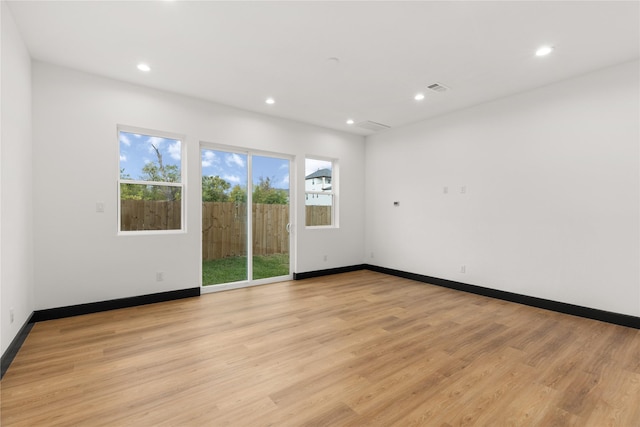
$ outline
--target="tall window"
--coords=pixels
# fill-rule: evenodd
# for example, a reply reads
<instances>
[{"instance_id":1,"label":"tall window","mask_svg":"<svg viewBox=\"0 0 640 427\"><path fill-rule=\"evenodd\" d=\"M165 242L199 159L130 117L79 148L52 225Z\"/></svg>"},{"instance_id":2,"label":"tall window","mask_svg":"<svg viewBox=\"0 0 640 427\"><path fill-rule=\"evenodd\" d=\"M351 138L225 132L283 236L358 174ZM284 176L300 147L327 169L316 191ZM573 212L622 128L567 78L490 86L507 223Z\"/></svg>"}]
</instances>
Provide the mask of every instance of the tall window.
<instances>
[{"instance_id":1,"label":"tall window","mask_svg":"<svg viewBox=\"0 0 640 427\"><path fill-rule=\"evenodd\" d=\"M183 145L180 137L156 131L141 131L131 128L118 127L119 145L119 232L183 230L184 218L184 182L182 174Z\"/></svg>"},{"instance_id":2,"label":"tall window","mask_svg":"<svg viewBox=\"0 0 640 427\"><path fill-rule=\"evenodd\" d=\"M305 158L305 225L308 227L328 227L337 226L336 209L337 202L336 198L337 192L337 170L335 161L312 158Z\"/></svg>"}]
</instances>

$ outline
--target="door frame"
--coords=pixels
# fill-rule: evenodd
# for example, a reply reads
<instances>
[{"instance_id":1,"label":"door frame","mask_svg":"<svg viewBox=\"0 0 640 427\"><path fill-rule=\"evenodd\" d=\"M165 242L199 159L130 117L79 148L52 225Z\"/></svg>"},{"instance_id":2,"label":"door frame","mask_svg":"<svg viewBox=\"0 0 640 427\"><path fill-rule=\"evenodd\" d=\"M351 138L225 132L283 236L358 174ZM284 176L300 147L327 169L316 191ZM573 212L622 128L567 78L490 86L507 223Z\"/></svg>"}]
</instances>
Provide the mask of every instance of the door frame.
<instances>
[{"instance_id":1,"label":"door frame","mask_svg":"<svg viewBox=\"0 0 640 427\"><path fill-rule=\"evenodd\" d=\"M202 208L198 209L199 227L199 277L201 294L217 292L292 280L295 263L296 246L296 208L296 159L295 155L221 144L200 141L198 158L199 170L198 198L200 205L202 201L202 150L205 149L247 155L247 275L247 279L242 281L204 286L202 282L202 235L203 227ZM252 192L253 188L252 161L253 156L271 157L289 160L289 275L253 280L253 225Z\"/></svg>"}]
</instances>

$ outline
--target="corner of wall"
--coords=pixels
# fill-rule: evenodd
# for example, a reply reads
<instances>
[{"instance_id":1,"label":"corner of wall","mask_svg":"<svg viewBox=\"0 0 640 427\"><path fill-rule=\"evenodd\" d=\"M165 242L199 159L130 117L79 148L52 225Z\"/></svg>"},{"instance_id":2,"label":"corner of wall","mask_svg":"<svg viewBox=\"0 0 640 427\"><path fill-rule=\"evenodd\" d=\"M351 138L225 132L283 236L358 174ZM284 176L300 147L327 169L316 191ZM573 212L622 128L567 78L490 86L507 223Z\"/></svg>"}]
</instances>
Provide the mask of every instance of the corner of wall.
<instances>
[{"instance_id":1,"label":"corner of wall","mask_svg":"<svg viewBox=\"0 0 640 427\"><path fill-rule=\"evenodd\" d=\"M3 1L1 5L1 24L0 110L2 126L0 132L0 284L1 302L0 307L1 349L3 356L30 318L34 310L34 269L32 159L31 60L30 55L21 37L7 3Z\"/></svg>"}]
</instances>

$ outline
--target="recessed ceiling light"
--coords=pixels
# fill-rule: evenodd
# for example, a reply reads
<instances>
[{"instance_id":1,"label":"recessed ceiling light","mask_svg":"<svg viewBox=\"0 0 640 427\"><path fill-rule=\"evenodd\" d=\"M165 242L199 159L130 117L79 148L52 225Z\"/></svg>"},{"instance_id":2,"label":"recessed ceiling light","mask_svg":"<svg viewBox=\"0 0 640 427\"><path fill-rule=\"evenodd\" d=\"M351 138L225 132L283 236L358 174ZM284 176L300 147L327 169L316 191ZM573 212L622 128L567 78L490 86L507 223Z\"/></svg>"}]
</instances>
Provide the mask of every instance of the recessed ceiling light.
<instances>
[{"instance_id":1,"label":"recessed ceiling light","mask_svg":"<svg viewBox=\"0 0 640 427\"><path fill-rule=\"evenodd\" d=\"M151 69L149 65L144 63L139 63L137 66L138 70L145 72L149 72Z\"/></svg>"},{"instance_id":2,"label":"recessed ceiling light","mask_svg":"<svg viewBox=\"0 0 640 427\"><path fill-rule=\"evenodd\" d=\"M267 98L265 102L270 105L274 104L275 102L276 101L272 98L271 97Z\"/></svg>"},{"instance_id":3,"label":"recessed ceiling light","mask_svg":"<svg viewBox=\"0 0 640 427\"><path fill-rule=\"evenodd\" d=\"M353 119L349 119L345 122L349 125L350 125L354 124L354 120Z\"/></svg>"},{"instance_id":4,"label":"recessed ceiling light","mask_svg":"<svg viewBox=\"0 0 640 427\"><path fill-rule=\"evenodd\" d=\"M415 100L420 101L424 99L425 97L426 96L422 93L419 93L414 96L414 98Z\"/></svg>"},{"instance_id":5,"label":"recessed ceiling light","mask_svg":"<svg viewBox=\"0 0 640 427\"><path fill-rule=\"evenodd\" d=\"M545 56L551 53L554 49L552 46L540 46L536 51L536 56Z\"/></svg>"}]
</instances>

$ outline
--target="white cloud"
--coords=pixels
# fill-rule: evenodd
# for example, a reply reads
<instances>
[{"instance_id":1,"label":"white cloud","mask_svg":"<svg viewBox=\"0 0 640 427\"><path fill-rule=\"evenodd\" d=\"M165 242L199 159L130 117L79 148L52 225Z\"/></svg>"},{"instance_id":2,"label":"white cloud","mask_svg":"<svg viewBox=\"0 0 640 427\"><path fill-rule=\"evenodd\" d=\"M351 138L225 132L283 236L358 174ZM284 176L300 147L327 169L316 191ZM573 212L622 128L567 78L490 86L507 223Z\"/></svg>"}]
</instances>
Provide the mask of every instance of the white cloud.
<instances>
[{"instance_id":1,"label":"white cloud","mask_svg":"<svg viewBox=\"0 0 640 427\"><path fill-rule=\"evenodd\" d=\"M176 160L180 160L181 158L181 145L180 141L175 141L175 142L169 145L168 150L169 153L172 158Z\"/></svg>"},{"instance_id":2,"label":"white cloud","mask_svg":"<svg viewBox=\"0 0 640 427\"><path fill-rule=\"evenodd\" d=\"M217 161L215 153L212 151L204 151L202 155L202 167L209 167L213 165L213 163Z\"/></svg>"},{"instance_id":3,"label":"white cloud","mask_svg":"<svg viewBox=\"0 0 640 427\"><path fill-rule=\"evenodd\" d=\"M282 180L281 183L282 186L288 187L289 183L290 183L289 176L290 175L285 175Z\"/></svg>"},{"instance_id":4,"label":"white cloud","mask_svg":"<svg viewBox=\"0 0 640 427\"><path fill-rule=\"evenodd\" d=\"M119 139L121 144L123 144L127 146L130 146L131 142L130 138L124 132L120 132Z\"/></svg>"},{"instance_id":5,"label":"white cloud","mask_svg":"<svg viewBox=\"0 0 640 427\"><path fill-rule=\"evenodd\" d=\"M163 138L151 136L147 139L147 143L149 144L148 148L148 152L150 153L154 153L155 155L155 151L153 147L154 145L159 150L165 140L164 138Z\"/></svg>"},{"instance_id":6,"label":"white cloud","mask_svg":"<svg viewBox=\"0 0 640 427\"><path fill-rule=\"evenodd\" d=\"M241 180L239 176L229 175L224 175L222 178L228 182L237 184L240 183Z\"/></svg>"},{"instance_id":7,"label":"white cloud","mask_svg":"<svg viewBox=\"0 0 640 427\"><path fill-rule=\"evenodd\" d=\"M122 154L120 154L120 161L122 162L126 162L127 160L127 159L126 155Z\"/></svg>"},{"instance_id":8,"label":"white cloud","mask_svg":"<svg viewBox=\"0 0 640 427\"><path fill-rule=\"evenodd\" d=\"M242 168L245 166L245 162L243 158L239 155L235 153L232 153L227 155L225 159L225 164L226 162L227 166L231 166L234 164Z\"/></svg>"}]
</instances>

